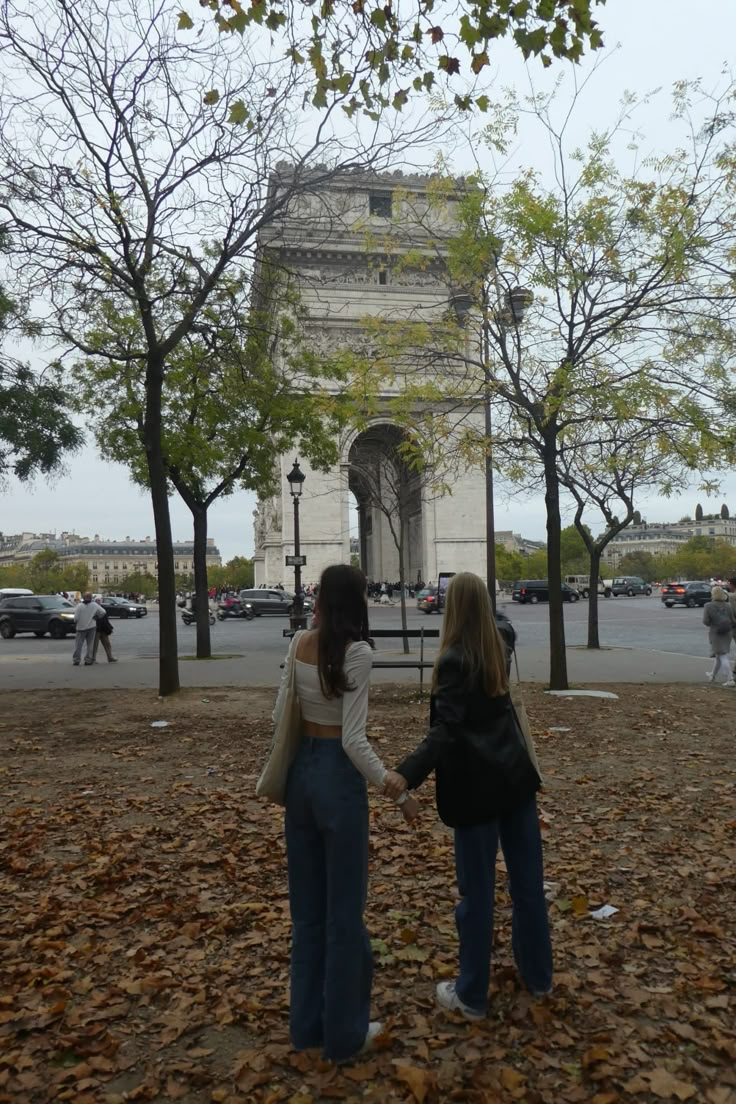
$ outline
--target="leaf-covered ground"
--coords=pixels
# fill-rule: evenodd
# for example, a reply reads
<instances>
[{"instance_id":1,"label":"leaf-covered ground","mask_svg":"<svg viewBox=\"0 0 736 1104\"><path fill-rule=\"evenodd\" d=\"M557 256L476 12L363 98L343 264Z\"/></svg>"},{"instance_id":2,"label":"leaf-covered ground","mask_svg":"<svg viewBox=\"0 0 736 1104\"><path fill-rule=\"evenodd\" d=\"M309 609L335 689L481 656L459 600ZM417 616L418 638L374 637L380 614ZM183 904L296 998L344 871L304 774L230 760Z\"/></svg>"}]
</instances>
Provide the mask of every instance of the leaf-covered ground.
<instances>
[{"instance_id":1,"label":"leaf-covered ground","mask_svg":"<svg viewBox=\"0 0 736 1104\"><path fill-rule=\"evenodd\" d=\"M451 835L437 822L428 785L419 828L410 828L380 797L372 800L372 867L368 920L376 952L374 1012L387 1026L378 1055L338 1069L313 1054L292 1053L287 1036L288 918L280 811L253 799L253 785L269 735L271 693L255 691L188 692L172 703L141 693L0 694L0 942L0 1102L96 1104L178 1100L186 1104L344 1101L493 1104L691 1100L695 1104L736 1103L736 695L709 687L616 687L621 699L560 701L531 689L526 697L547 781L540 802L557 973L553 997L536 1003L519 988L511 958L509 901L500 878L493 990L488 1021L470 1025L434 1010L434 982L453 976L456 953ZM373 694L371 736L389 763L416 740L426 724L426 706L407 688L379 687ZM606 903L620 910L608 920L593 919L590 912Z\"/></svg>"}]
</instances>

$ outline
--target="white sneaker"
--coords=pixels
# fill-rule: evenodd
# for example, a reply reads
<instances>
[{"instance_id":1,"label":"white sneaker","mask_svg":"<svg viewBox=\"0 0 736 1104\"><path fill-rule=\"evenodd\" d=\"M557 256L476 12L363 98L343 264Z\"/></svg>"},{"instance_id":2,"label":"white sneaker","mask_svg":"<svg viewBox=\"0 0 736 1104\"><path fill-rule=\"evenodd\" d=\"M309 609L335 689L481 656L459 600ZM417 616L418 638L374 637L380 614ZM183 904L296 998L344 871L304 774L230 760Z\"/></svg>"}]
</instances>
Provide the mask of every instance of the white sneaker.
<instances>
[{"instance_id":1,"label":"white sneaker","mask_svg":"<svg viewBox=\"0 0 736 1104\"><path fill-rule=\"evenodd\" d=\"M343 1065L353 1062L357 1058L373 1050L376 1038L381 1035L384 1030L384 1023L371 1021L369 1025L363 1044L358 1051L346 1058L334 1060L337 1065Z\"/></svg>"},{"instance_id":2,"label":"white sneaker","mask_svg":"<svg viewBox=\"0 0 736 1104\"><path fill-rule=\"evenodd\" d=\"M728 688L736 686L736 681L733 680L735 679L729 679L731 680L727 681L722 684L723 686Z\"/></svg>"},{"instance_id":3,"label":"white sneaker","mask_svg":"<svg viewBox=\"0 0 736 1104\"><path fill-rule=\"evenodd\" d=\"M455 981L437 983L436 989L436 1000L438 1005L447 1011L458 1012L466 1019L475 1021L484 1019L486 1016L485 1012L475 1010L466 1005L457 995Z\"/></svg>"},{"instance_id":4,"label":"white sneaker","mask_svg":"<svg viewBox=\"0 0 736 1104\"><path fill-rule=\"evenodd\" d=\"M712 672L706 672L705 674L706 680L707 682L712 683L714 678L714 673Z\"/></svg>"}]
</instances>

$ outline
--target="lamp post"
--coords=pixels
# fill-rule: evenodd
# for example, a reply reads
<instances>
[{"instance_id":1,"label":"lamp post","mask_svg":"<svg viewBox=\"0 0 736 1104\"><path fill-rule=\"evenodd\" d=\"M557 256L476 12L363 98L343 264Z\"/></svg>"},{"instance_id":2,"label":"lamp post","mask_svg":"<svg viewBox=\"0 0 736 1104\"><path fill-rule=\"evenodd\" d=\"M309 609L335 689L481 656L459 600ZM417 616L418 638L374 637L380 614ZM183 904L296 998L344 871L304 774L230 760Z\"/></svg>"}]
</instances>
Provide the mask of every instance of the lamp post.
<instances>
[{"instance_id":1,"label":"lamp post","mask_svg":"<svg viewBox=\"0 0 736 1104\"><path fill-rule=\"evenodd\" d=\"M293 565L295 581L295 595L290 618L290 628L295 631L306 628L306 618L303 612L303 596L301 578L301 569L306 560L301 557L300 546L299 511L299 503L306 476L301 470L297 459L295 459L293 466L287 477L294 506L294 557L286 557L286 566Z\"/></svg>"},{"instance_id":2,"label":"lamp post","mask_svg":"<svg viewBox=\"0 0 736 1104\"><path fill-rule=\"evenodd\" d=\"M485 519L486 541L486 577L489 594L494 614L496 609L495 517L494 510L494 486L491 444L492 432L491 406L493 381L490 356L490 325L488 317L488 300L487 287L483 288L483 317L481 333L481 347L483 374L485 454ZM503 295L504 311L498 318L501 329L505 334L507 320L516 326L520 323L526 310L533 298L533 293L517 286ZM463 292L452 296L451 303L459 325L466 331L466 356L468 340L466 324L474 301L471 294ZM496 292L500 304L501 299L497 270L495 270Z\"/></svg>"}]
</instances>

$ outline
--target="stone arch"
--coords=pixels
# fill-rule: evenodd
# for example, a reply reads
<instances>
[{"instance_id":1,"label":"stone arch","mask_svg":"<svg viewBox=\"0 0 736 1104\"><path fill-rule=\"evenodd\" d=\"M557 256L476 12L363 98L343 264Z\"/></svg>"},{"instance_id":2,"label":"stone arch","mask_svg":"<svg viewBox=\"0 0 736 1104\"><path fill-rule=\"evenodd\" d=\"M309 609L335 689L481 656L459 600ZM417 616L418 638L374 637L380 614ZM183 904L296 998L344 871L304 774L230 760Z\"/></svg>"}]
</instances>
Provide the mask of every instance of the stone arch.
<instances>
[{"instance_id":1,"label":"stone arch","mask_svg":"<svg viewBox=\"0 0 736 1104\"><path fill-rule=\"evenodd\" d=\"M403 458L400 448L406 436L401 428L388 419L379 419L364 430L352 434L343 455L350 491L356 500L358 511L360 563L369 580L412 583L423 577L424 535L424 501L422 477Z\"/></svg>"}]
</instances>

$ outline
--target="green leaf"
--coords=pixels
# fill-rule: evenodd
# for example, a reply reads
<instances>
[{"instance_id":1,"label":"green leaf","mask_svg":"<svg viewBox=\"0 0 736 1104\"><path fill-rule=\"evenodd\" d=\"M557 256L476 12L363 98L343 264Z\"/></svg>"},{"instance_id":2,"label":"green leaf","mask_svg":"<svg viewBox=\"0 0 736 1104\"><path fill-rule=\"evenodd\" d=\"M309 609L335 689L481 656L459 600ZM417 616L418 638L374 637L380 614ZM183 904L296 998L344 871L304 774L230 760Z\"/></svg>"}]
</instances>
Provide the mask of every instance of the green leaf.
<instances>
[{"instance_id":1,"label":"green leaf","mask_svg":"<svg viewBox=\"0 0 736 1104\"><path fill-rule=\"evenodd\" d=\"M193 29L194 25L193 21L187 13L183 11L180 11L177 26L177 30L189 30Z\"/></svg>"},{"instance_id":2,"label":"green leaf","mask_svg":"<svg viewBox=\"0 0 736 1104\"><path fill-rule=\"evenodd\" d=\"M228 118L229 123L236 125L240 125L246 123L250 118L250 114L245 104L242 100L236 100L231 106Z\"/></svg>"},{"instance_id":3,"label":"green leaf","mask_svg":"<svg viewBox=\"0 0 736 1104\"><path fill-rule=\"evenodd\" d=\"M203 103L209 106L212 106L218 103L220 99L220 95L219 91L215 89L211 89L203 96Z\"/></svg>"}]
</instances>

